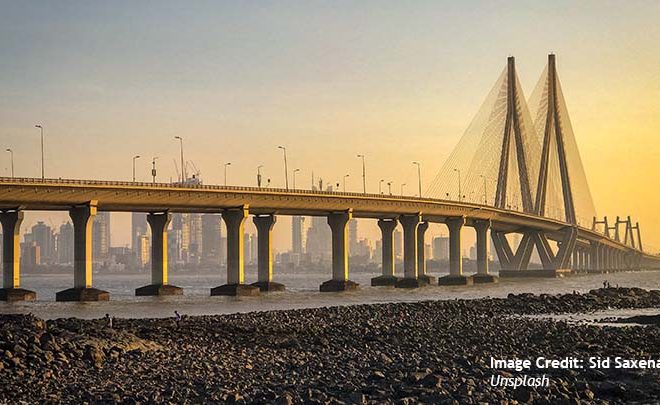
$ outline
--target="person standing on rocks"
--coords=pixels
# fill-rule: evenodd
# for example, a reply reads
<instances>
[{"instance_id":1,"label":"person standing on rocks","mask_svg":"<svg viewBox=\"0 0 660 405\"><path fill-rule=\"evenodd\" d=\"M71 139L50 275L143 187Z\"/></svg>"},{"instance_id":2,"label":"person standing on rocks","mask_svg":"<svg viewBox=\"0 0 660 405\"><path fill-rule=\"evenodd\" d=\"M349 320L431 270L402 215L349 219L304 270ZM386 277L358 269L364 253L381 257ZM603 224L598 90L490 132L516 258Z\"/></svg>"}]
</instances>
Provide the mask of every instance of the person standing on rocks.
<instances>
[{"instance_id":1,"label":"person standing on rocks","mask_svg":"<svg viewBox=\"0 0 660 405\"><path fill-rule=\"evenodd\" d=\"M108 328L113 329L113 318L110 317L109 314L106 313L105 315L106 325Z\"/></svg>"},{"instance_id":2,"label":"person standing on rocks","mask_svg":"<svg viewBox=\"0 0 660 405\"><path fill-rule=\"evenodd\" d=\"M174 311L175 316L175 320L176 326L178 329L180 325L180 323L182 319L181 315L179 314L177 310Z\"/></svg>"}]
</instances>

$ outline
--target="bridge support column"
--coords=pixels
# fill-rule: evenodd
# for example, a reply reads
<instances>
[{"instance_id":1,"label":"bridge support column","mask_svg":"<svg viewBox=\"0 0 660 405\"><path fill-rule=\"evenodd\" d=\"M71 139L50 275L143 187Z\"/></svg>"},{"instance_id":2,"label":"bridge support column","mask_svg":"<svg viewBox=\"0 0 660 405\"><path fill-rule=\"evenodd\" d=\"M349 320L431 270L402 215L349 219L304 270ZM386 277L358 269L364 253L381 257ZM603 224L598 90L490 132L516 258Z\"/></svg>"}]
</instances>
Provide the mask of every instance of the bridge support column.
<instances>
[{"instance_id":1,"label":"bridge support column","mask_svg":"<svg viewBox=\"0 0 660 405\"><path fill-rule=\"evenodd\" d=\"M225 210L221 216L224 221L227 229L227 283L211 289L211 296L246 296L259 295L259 288L249 285L244 284L244 223L249 213L247 205L240 208Z\"/></svg>"},{"instance_id":2,"label":"bridge support column","mask_svg":"<svg viewBox=\"0 0 660 405\"><path fill-rule=\"evenodd\" d=\"M74 229L74 287L56 293L56 301L105 301L109 300L109 293L92 287L92 227L93 219L97 212L97 201L91 201L88 205L75 207L70 209L69 214L72 220Z\"/></svg>"},{"instance_id":3,"label":"bridge support column","mask_svg":"<svg viewBox=\"0 0 660 405\"><path fill-rule=\"evenodd\" d=\"M378 223L382 236L382 275L371 279L371 286L394 286L398 279L394 274L394 266L395 262L393 240L393 232L397 225L398 221L395 219L379 219Z\"/></svg>"},{"instance_id":4,"label":"bridge support column","mask_svg":"<svg viewBox=\"0 0 660 405\"><path fill-rule=\"evenodd\" d=\"M472 279L463 275L462 268L461 236L461 232L465 222L465 217L455 217L446 219L446 223L449 230L449 255L450 275L442 277L437 281L439 285L472 285Z\"/></svg>"},{"instance_id":5,"label":"bridge support column","mask_svg":"<svg viewBox=\"0 0 660 405\"><path fill-rule=\"evenodd\" d=\"M329 214L327 221L331 229L332 237L332 257L333 275L332 279L321 284L320 289L321 292L331 292L353 290L358 289L360 285L348 279L348 230L347 226L348 222L352 217L352 209L345 212L338 212Z\"/></svg>"},{"instance_id":6,"label":"bridge support column","mask_svg":"<svg viewBox=\"0 0 660 405\"><path fill-rule=\"evenodd\" d=\"M24 213L18 210L0 212L0 221L2 225L3 243L3 265L3 284L0 290L0 301L17 301L32 300L36 299L36 293L31 291L20 288L20 226L24 217Z\"/></svg>"},{"instance_id":7,"label":"bridge support column","mask_svg":"<svg viewBox=\"0 0 660 405\"><path fill-rule=\"evenodd\" d=\"M424 221L419 224L417 230L417 264L418 278L422 284L435 284L437 279L434 277L426 274L425 240L425 233L428 229L429 225L428 221Z\"/></svg>"},{"instance_id":8,"label":"bridge support column","mask_svg":"<svg viewBox=\"0 0 660 405\"><path fill-rule=\"evenodd\" d=\"M490 228L491 224L490 220L477 220L474 224L476 235L477 273L470 277L474 283L490 283L499 281L497 277L489 273L488 264L488 231Z\"/></svg>"},{"instance_id":9,"label":"bridge support column","mask_svg":"<svg viewBox=\"0 0 660 405\"><path fill-rule=\"evenodd\" d=\"M425 284L419 280L418 265L418 229L421 219L421 213L409 215L401 215L399 220L403 229L403 235L404 277L396 282L395 287L400 288L418 288Z\"/></svg>"},{"instance_id":10,"label":"bridge support column","mask_svg":"<svg viewBox=\"0 0 660 405\"><path fill-rule=\"evenodd\" d=\"M169 285L168 280L168 268L167 229L171 220L171 215L167 212L162 213L148 213L147 220L151 230L151 284L135 289L136 296L153 296L182 295L183 291L180 287Z\"/></svg>"},{"instance_id":11,"label":"bridge support column","mask_svg":"<svg viewBox=\"0 0 660 405\"><path fill-rule=\"evenodd\" d=\"M273 267L272 252L272 230L276 221L275 215L269 214L270 215L253 216L253 222L257 228L258 250L258 281L250 285L260 288L261 292L276 291L282 291L286 289L283 284L272 281L272 271Z\"/></svg>"},{"instance_id":12,"label":"bridge support column","mask_svg":"<svg viewBox=\"0 0 660 405\"><path fill-rule=\"evenodd\" d=\"M598 242L593 242L592 240L590 250L590 271L592 272L596 272L600 270L599 250L599 246Z\"/></svg>"}]
</instances>

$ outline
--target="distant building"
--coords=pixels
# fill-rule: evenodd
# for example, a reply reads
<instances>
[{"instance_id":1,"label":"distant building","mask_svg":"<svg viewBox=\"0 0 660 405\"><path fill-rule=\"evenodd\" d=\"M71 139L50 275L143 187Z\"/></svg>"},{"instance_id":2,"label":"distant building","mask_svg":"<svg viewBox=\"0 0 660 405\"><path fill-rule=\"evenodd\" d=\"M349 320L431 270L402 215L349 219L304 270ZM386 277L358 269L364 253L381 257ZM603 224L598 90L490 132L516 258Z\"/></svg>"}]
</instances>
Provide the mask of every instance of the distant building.
<instances>
[{"instance_id":1,"label":"distant building","mask_svg":"<svg viewBox=\"0 0 660 405\"><path fill-rule=\"evenodd\" d=\"M139 240L141 236L146 235L148 232L147 213L133 212L131 214L131 249L137 254L139 251Z\"/></svg>"},{"instance_id":2,"label":"distant building","mask_svg":"<svg viewBox=\"0 0 660 405\"><path fill-rule=\"evenodd\" d=\"M50 226L46 225L43 221L40 221L31 228L32 240L39 248L40 256L40 263L47 264L51 264L56 262L55 247L55 237Z\"/></svg>"},{"instance_id":3,"label":"distant building","mask_svg":"<svg viewBox=\"0 0 660 405\"><path fill-rule=\"evenodd\" d=\"M303 230L305 218L301 216L292 216L292 252L301 255L304 253L304 239Z\"/></svg>"},{"instance_id":4,"label":"distant building","mask_svg":"<svg viewBox=\"0 0 660 405\"><path fill-rule=\"evenodd\" d=\"M221 241L222 237L221 216L217 214L202 214L202 240L201 259L202 263L219 265L221 262Z\"/></svg>"},{"instance_id":5,"label":"distant building","mask_svg":"<svg viewBox=\"0 0 660 405\"><path fill-rule=\"evenodd\" d=\"M395 229L393 233L393 239L395 259L398 260L402 260L403 258L403 238L402 233L399 229Z\"/></svg>"},{"instance_id":6,"label":"distant building","mask_svg":"<svg viewBox=\"0 0 660 405\"><path fill-rule=\"evenodd\" d=\"M92 223L92 260L96 262L101 262L109 257L109 251L111 244L110 213L108 212L98 212Z\"/></svg>"},{"instance_id":7,"label":"distant building","mask_svg":"<svg viewBox=\"0 0 660 405\"><path fill-rule=\"evenodd\" d=\"M150 238L147 234L143 234L138 238L137 242L137 257L138 261L137 263L139 268L143 268L147 267L150 262L151 258L151 249Z\"/></svg>"},{"instance_id":8,"label":"distant building","mask_svg":"<svg viewBox=\"0 0 660 405\"><path fill-rule=\"evenodd\" d=\"M59 229L59 233L57 236L57 246L58 264L68 264L73 263L74 259L74 230L73 226L71 222L66 222L61 225Z\"/></svg>"},{"instance_id":9,"label":"distant building","mask_svg":"<svg viewBox=\"0 0 660 405\"><path fill-rule=\"evenodd\" d=\"M434 237L432 243L432 256L434 260L441 261L445 261L449 260L449 238L444 236Z\"/></svg>"},{"instance_id":10,"label":"distant building","mask_svg":"<svg viewBox=\"0 0 660 405\"><path fill-rule=\"evenodd\" d=\"M353 218L348 222L348 228L349 250L349 254L353 256L353 252L357 253L358 247L358 224L357 219Z\"/></svg>"},{"instance_id":11,"label":"distant building","mask_svg":"<svg viewBox=\"0 0 660 405\"><path fill-rule=\"evenodd\" d=\"M331 256L331 231L327 221L326 217L312 217L311 221L311 225L307 231L306 240L306 252L308 253L309 259L313 262L326 262L330 260Z\"/></svg>"}]
</instances>

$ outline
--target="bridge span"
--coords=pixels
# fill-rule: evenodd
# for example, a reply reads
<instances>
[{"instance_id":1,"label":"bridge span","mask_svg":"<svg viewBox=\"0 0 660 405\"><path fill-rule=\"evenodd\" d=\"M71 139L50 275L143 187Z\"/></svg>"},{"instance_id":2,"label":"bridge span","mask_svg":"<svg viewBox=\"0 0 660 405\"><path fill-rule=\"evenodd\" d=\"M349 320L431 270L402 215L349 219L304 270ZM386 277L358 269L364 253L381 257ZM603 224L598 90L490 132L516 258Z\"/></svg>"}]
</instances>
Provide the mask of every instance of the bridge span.
<instances>
[{"instance_id":1,"label":"bridge span","mask_svg":"<svg viewBox=\"0 0 660 405\"><path fill-rule=\"evenodd\" d=\"M92 287L92 239L91 224L97 211L146 212L152 235L152 283L135 291L139 295L181 294L181 289L168 284L167 231L171 213L220 213L227 227L227 284L211 289L211 295L242 295L284 288L272 280L272 230L278 215L326 216L332 233L332 278L320 287L320 291L337 291L358 288L349 278L348 261L347 224L352 217L376 219L382 232L383 259L382 275L372 280L372 285L389 285L411 288L435 281L426 274L423 239L429 223L443 223L448 227L450 238L450 273L438 280L438 284L466 284L498 281L488 268L488 231L493 235L535 231L542 232L551 240L561 243L569 231L577 236L566 266L544 266L543 270L502 267L502 276L557 276L573 271L634 269L655 264L659 259L595 230L565 223L556 219L480 204L437 199L375 194L245 187L80 180L18 178L0 178L0 218L3 228L3 299L30 299L35 293L20 288L20 268L18 231L25 210L48 210L69 211L74 227L74 287L57 294L57 300L87 300L108 299L108 293ZM243 225L250 214L257 228L258 258L258 281L252 285L244 284ZM462 266L461 231L464 226L474 227L477 237L477 274L470 277L464 276ZM404 265L402 278L395 275L392 236L398 221L402 225L404 236Z\"/></svg>"},{"instance_id":2,"label":"bridge span","mask_svg":"<svg viewBox=\"0 0 660 405\"><path fill-rule=\"evenodd\" d=\"M497 281L488 268L488 232L492 240L500 265L499 277L554 277L573 272L636 269L659 266L660 258L644 253L638 224L618 218L612 227L606 218L598 220L557 74L555 55L551 55L528 104L522 95L513 57L509 57L505 68L479 111L426 193L430 198L302 190L174 184L25 178L0 178L0 219L3 229L3 287L0 291L0 300L34 299L35 293L20 288L19 229L24 210L68 210L74 226L74 287L57 294L57 300L108 300L108 293L92 287L91 224L97 211L146 212L152 235L152 283L135 291L139 295L181 294L181 289L168 284L167 233L171 212L221 213L227 228L227 284L210 289L212 295L245 295L284 288L272 281L272 231L278 215L326 216L332 235L332 278L320 286L320 291L342 291L359 287L349 279L347 224L352 217L375 219L382 232L382 275L371 280L372 285L391 285L404 288L414 288L436 281L425 272L424 235L429 223L445 223L449 231L449 275L440 278L437 284L460 285ZM250 214L258 232L258 281L251 285L244 284L243 225ZM477 239L477 273L469 278L462 273L461 231L466 226L475 228ZM393 230L400 221L403 229L403 277L394 274ZM483 180L484 205L465 202L465 196L480 191ZM530 271L529 262L535 249L544 269ZM496 175L492 196L487 196L487 181L491 174ZM513 247L507 234L522 234L519 245ZM458 193L456 201L449 200L456 189ZM619 228L625 226L623 241Z\"/></svg>"}]
</instances>

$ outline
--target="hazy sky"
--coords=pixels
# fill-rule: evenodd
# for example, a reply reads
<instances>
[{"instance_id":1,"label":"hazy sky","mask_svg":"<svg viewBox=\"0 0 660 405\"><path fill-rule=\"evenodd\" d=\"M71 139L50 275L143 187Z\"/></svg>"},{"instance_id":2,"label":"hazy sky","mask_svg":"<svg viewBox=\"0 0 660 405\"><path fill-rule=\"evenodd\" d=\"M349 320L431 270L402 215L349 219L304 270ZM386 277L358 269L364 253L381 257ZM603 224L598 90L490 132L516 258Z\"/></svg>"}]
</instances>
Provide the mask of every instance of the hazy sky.
<instances>
[{"instance_id":1,"label":"hazy sky","mask_svg":"<svg viewBox=\"0 0 660 405\"><path fill-rule=\"evenodd\" d=\"M120 2L60 1L56 2L0 1L0 148L14 148L16 176L39 176L39 137L34 123L45 125L47 177L131 179L131 157L138 153L138 180L150 180L151 156L158 156L159 179L166 180L176 176L173 160L179 158L175 135L184 136L186 157L199 168L205 183L222 183L222 164L230 161L229 184L255 184L256 167L261 163L276 187L284 183L280 143L288 147L290 168L301 168L296 183L309 187L311 172L335 183L348 173L347 190L361 190L361 165L356 153L366 153L368 191L377 191L379 178L393 181L397 194L403 182L411 194L417 182L413 160L422 161L424 183L430 182L462 134L511 55L516 56L517 69L527 96L543 70L548 52L556 52L563 89L598 213L613 216L630 214L640 220L645 242L660 251L660 168L660 1L554 1L545 5L527 2L353 1ZM127 220L119 215L116 244L128 242ZM9 175L9 155L2 152L0 174ZM278 242L285 248L287 237Z\"/></svg>"}]
</instances>

